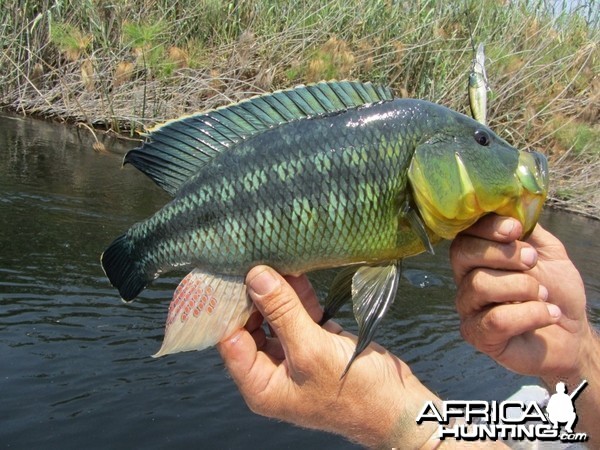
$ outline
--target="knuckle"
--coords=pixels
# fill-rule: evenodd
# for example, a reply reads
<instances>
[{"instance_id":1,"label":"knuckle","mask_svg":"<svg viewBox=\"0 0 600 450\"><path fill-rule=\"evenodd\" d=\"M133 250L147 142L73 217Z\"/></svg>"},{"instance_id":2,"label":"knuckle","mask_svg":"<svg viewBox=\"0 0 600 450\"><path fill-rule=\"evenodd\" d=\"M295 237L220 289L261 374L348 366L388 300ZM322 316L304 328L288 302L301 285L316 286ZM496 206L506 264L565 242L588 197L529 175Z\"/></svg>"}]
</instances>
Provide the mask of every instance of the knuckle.
<instances>
[{"instance_id":1,"label":"knuckle","mask_svg":"<svg viewBox=\"0 0 600 450\"><path fill-rule=\"evenodd\" d=\"M487 284L489 280L487 280L487 275L483 269L475 269L466 275L458 287L455 302L458 313L460 317L467 317L479 312L483 305L487 304Z\"/></svg>"},{"instance_id":2,"label":"knuckle","mask_svg":"<svg viewBox=\"0 0 600 450\"><path fill-rule=\"evenodd\" d=\"M466 281L469 288L471 292L473 297L479 297L486 293L489 285L489 281L486 272L482 270L474 270L467 275Z\"/></svg>"},{"instance_id":3,"label":"knuckle","mask_svg":"<svg viewBox=\"0 0 600 450\"><path fill-rule=\"evenodd\" d=\"M494 357L501 353L507 342L506 337L502 334L505 329L506 323L501 312L492 309L486 313L471 318L471 319L461 322L460 333L465 340L479 351L490 356Z\"/></svg>"},{"instance_id":4,"label":"knuckle","mask_svg":"<svg viewBox=\"0 0 600 450\"><path fill-rule=\"evenodd\" d=\"M459 234L452 242L451 241L449 252L451 262L455 262L461 251L461 246L463 239Z\"/></svg>"},{"instance_id":5,"label":"knuckle","mask_svg":"<svg viewBox=\"0 0 600 450\"><path fill-rule=\"evenodd\" d=\"M463 271L463 267L465 259L467 258L467 254L465 252L464 240L465 238L459 235L450 243L449 257L452 269L456 277Z\"/></svg>"},{"instance_id":6,"label":"knuckle","mask_svg":"<svg viewBox=\"0 0 600 450\"><path fill-rule=\"evenodd\" d=\"M458 314L461 320L466 319L472 310L470 297L468 289L465 289L462 284L458 286L457 292L455 298L455 306Z\"/></svg>"},{"instance_id":7,"label":"knuckle","mask_svg":"<svg viewBox=\"0 0 600 450\"><path fill-rule=\"evenodd\" d=\"M466 321L462 321L460 325L460 333L464 340L471 344L474 344L473 333L472 327L470 323Z\"/></svg>"},{"instance_id":8,"label":"knuckle","mask_svg":"<svg viewBox=\"0 0 600 450\"><path fill-rule=\"evenodd\" d=\"M506 331L507 327L503 314L500 312L499 308L492 308L482 317L481 324L481 328L483 333L487 334L491 333L496 334L501 334Z\"/></svg>"},{"instance_id":9,"label":"knuckle","mask_svg":"<svg viewBox=\"0 0 600 450\"><path fill-rule=\"evenodd\" d=\"M464 340L477 349L477 350L486 354L490 354L493 350L493 344L488 331L483 327L481 322L476 320L466 321L461 324L460 333Z\"/></svg>"}]
</instances>

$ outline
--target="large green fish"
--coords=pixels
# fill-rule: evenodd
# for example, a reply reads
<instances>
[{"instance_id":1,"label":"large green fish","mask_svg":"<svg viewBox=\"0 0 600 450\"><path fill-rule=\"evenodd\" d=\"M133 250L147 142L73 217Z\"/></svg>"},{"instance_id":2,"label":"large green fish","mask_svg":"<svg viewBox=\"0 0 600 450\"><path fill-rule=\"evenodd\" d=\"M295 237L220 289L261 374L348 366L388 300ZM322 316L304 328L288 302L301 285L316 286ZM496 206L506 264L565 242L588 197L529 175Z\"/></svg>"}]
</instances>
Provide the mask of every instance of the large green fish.
<instances>
[{"instance_id":1,"label":"large green fish","mask_svg":"<svg viewBox=\"0 0 600 450\"><path fill-rule=\"evenodd\" d=\"M167 122L152 131L147 142L126 154L124 163L132 163L175 198L150 218L133 226L110 245L100 258L105 272L124 300L132 300L159 275L175 268L195 268L177 288L169 310L164 343L157 355L209 347L244 325L253 308L246 295L243 276L256 264L267 264L284 274L299 274L319 269L346 266L336 278L326 301L326 318L334 314L343 302L352 298L360 336L353 359L368 345L378 324L395 297L399 280L401 259L430 249L441 238L450 239L490 211L520 219L527 233L533 230L547 193L547 161L540 153L516 150L483 125L462 114L430 102L411 99L395 99L389 89L359 82L324 82L256 97L233 105Z\"/></svg>"}]
</instances>

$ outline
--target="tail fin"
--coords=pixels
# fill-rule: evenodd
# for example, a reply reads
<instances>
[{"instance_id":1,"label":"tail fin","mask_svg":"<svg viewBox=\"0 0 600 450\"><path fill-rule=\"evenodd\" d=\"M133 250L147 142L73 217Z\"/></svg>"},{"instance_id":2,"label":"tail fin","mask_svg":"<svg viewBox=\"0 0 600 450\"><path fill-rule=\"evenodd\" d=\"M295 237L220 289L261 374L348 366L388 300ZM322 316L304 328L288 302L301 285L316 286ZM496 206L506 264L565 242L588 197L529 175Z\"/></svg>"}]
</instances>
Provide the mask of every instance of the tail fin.
<instances>
[{"instance_id":1,"label":"tail fin","mask_svg":"<svg viewBox=\"0 0 600 450\"><path fill-rule=\"evenodd\" d=\"M152 274L148 274L140 263L132 258L131 254L133 246L131 240L124 234L114 240L101 256L101 261L102 267L111 284L118 289L121 297L124 301L131 301L155 278Z\"/></svg>"}]
</instances>

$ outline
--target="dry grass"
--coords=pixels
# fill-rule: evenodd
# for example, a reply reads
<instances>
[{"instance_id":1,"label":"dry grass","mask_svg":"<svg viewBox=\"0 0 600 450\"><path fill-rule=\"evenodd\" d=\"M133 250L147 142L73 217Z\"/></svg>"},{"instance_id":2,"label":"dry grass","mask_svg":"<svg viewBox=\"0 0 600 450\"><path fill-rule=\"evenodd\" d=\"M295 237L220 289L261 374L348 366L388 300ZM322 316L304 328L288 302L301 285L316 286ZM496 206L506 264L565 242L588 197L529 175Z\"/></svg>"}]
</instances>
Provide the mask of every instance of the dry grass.
<instances>
[{"instance_id":1,"label":"dry grass","mask_svg":"<svg viewBox=\"0 0 600 450\"><path fill-rule=\"evenodd\" d=\"M166 119L236 101L258 93L319 79L352 78L390 84L398 95L428 99L468 113L466 81L471 59L470 27L475 40L485 42L491 90L488 118L491 127L517 147L533 147L548 154L551 168L551 202L557 206L600 218L600 160L600 39L597 0L587 1L580 15L550 12L543 2L525 0L507 3L494 0L445 3L434 1L413 2L402 7L388 0L365 2L292 2L269 0L233 3L205 0L110 2L106 0L42 0L33 6L20 0L7 0L0 5L1 40L4 51L0 55L0 106L27 114L51 117L132 135Z\"/></svg>"}]
</instances>

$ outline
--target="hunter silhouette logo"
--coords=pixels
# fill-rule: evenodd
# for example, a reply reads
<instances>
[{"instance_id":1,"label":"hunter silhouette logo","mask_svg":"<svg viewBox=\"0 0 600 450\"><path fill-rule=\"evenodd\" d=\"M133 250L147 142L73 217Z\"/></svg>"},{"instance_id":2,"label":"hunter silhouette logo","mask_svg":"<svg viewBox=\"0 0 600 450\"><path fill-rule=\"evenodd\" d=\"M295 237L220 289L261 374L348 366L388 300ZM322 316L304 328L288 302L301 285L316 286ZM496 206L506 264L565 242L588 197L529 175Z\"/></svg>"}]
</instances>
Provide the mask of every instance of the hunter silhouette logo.
<instances>
[{"instance_id":1,"label":"hunter silhouette logo","mask_svg":"<svg viewBox=\"0 0 600 450\"><path fill-rule=\"evenodd\" d=\"M587 384L587 380L583 380L575 390L570 395L566 393L566 388L565 383L559 381L556 385L556 393L551 396L546 409L549 420L552 422L554 429L558 429L560 423L566 423L565 430L568 433L573 434L573 428L577 420L575 408L573 403L575 399Z\"/></svg>"},{"instance_id":2,"label":"hunter silhouette logo","mask_svg":"<svg viewBox=\"0 0 600 450\"><path fill-rule=\"evenodd\" d=\"M573 402L588 383L584 379L571 394L567 393L566 385L562 382L556 384L556 393L551 395L544 412L542 405L533 399L521 400L516 397L501 402L477 400L455 400L445 401L440 404L430 401L426 402L416 418L416 423L433 422L438 424L437 436L441 440L451 438L460 441L490 440L539 441L560 441L564 443L583 442L589 440L586 433L572 431L578 419Z\"/></svg>"}]
</instances>

